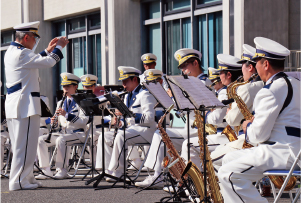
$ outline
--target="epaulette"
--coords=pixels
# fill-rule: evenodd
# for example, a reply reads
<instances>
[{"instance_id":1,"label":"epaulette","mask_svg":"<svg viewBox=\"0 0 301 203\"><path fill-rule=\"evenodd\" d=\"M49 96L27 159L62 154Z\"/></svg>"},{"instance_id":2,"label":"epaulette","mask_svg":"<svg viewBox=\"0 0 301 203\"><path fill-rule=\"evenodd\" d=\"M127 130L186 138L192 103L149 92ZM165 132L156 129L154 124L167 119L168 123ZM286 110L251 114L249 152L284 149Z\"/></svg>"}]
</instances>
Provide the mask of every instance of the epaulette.
<instances>
[{"instance_id":1,"label":"epaulette","mask_svg":"<svg viewBox=\"0 0 301 203\"><path fill-rule=\"evenodd\" d=\"M18 49L22 50L26 47L21 46L17 46Z\"/></svg>"}]
</instances>

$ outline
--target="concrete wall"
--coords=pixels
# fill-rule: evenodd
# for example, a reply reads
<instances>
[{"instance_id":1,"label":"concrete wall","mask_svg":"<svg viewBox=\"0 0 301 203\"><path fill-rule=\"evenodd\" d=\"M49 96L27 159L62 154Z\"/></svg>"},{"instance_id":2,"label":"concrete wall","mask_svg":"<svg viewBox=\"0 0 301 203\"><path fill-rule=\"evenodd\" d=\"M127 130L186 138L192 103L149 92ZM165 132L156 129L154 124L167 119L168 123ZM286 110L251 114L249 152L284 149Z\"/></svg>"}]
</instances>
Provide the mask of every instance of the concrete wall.
<instances>
[{"instance_id":1,"label":"concrete wall","mask_svg":"<svg viewBox=\"0 0 301 203\"><path fill-rule=\"evenodd\" d=\"M141 62L140 58L141 52L141 44L140 9L140 2L133 1L115 0L103 0L103 4L107 3L107 9L102 10L101 12L106 12L104 15L107 20L107 33L106 30L106 26L102 26L102 43L108 40L107 42L108 46L102 46L102 68L107 67L109 73L109 77L107 82L105 74L102 79L104 84L116 84L118 80L119 74L117 68L119 66L132 66L139 69L141 68ZM105 21L102 13L102 20L101 18L102 25ZM107 60L103 60L106 58L107 56Z\"/></svg>"},{"instance_id":2,"label":"concrete wall","mask_svg":"<svg viewBox=\"0 0 301 203\"><path fill-rule=\"evenodd\" d=\"M12 27L14 26L22 23L22 19L21 2L20 0L2 0L0 1L1 13L1 31L2 31L14 28Z\"/></svg>"},{"instance_id":3,"label":"concrete wall","mask_svg":"<svg viewBox=\"0 0 301 203\"><path fill-rule=\"evenodd\" d=\"M43 0L44 6L44 20L52 20L62 18L70 17L90 12L97 11L100 9L101 3L102 0Z\"/></svg>"},{"instance_id":4,"label":"concrete wall","mask_svg":"<svg viewBox=\"0 0 301 203\"><path fill-rule=\"evenodd\" d=\"M289 0L254 0L250 1L246 0L244 2L244 43L254 46L254 38L258 36L265 37L272 39L289 48Z\"/></svg>"},{"instance_id":5,"label":"concrete wall","mask_svg":"<svg viewBox=\"0 0 301 203\"><path fill-rule=\"evenodd\" d=\"M289 49L292 50L301 50L301 26L300 28L301 20L300 22L301 15L300 11L301 9L301 5L300 0L290 0L289 3L289 45Z\"/></svg>"}]
</instances>

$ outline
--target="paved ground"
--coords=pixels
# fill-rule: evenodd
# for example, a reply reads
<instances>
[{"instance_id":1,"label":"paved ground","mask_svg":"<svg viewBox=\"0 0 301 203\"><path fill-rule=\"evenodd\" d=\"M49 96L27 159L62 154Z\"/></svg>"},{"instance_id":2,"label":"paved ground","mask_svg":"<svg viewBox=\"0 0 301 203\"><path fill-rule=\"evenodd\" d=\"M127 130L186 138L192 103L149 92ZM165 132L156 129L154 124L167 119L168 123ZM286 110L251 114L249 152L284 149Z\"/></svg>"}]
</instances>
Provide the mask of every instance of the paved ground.
<instances>
[{"instance_id":1,"label":"paved ground","mask_svg":"<svg viewBox=\"0 0 301 203\"><path fill-rule=\"evenodd\" d=\"M169 196L168 194L162 190L145 190L138 194L134 194L138 189L134 187L130 187L129 189L125 189L121 187L124 184L116 184L119 186L115 188L110 187L112 184L105 181L101 181L99 185L100 190L96 190L90 185L86 186L84 181L78 181L81 180L78 176L78 178L61 180L53 180L49 179L40 181L43 183L44 187L34 190L25 190L9 192L8 187L8 179L4 178L1 179L1 202L40 202L46 203L49 202L64 202L62 203L71 202L98 202L111 203L115 202L122 203L157 202L163 197ZM288 196L289 195L285 194L285 198L281 199L280 203L281 202L289 202ZM138 178L141 180L144 179L147 174L145 172L142 177ZM269 202L273 202L273 197L267 198ZM72 181L76 181L78 182L70 182ZM81 173L84 174L83 170Z\"/></svg>"}]
</instances>

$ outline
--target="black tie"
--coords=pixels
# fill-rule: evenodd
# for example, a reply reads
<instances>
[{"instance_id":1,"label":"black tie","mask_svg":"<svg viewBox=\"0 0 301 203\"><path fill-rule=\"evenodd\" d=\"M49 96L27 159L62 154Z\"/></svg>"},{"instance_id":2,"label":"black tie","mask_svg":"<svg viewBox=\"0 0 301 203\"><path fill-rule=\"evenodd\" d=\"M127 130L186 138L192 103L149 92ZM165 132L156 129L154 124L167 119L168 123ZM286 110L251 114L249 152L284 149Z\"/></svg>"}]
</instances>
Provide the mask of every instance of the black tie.
<instances>
[{"instance_id":1,"label":"black tie","mask_svg":"<svg viewBox=\"0 0 301 203\"><path fill-rule=\"evenodd\" d=\"M67 106L69 112L69 108L71 104L71 99L68 99L68 105Z\"/></svg>"},{"instance_id":2,"label":"black tie","mask_svg":"<svg viewBox=\"0 0 301 203\"><path fill-rule=\"evenodd\" d=\"M128 108L130 106L130 102L132 97L132 92L130 92L128 98Z\"/></svg>"}]
</instances>

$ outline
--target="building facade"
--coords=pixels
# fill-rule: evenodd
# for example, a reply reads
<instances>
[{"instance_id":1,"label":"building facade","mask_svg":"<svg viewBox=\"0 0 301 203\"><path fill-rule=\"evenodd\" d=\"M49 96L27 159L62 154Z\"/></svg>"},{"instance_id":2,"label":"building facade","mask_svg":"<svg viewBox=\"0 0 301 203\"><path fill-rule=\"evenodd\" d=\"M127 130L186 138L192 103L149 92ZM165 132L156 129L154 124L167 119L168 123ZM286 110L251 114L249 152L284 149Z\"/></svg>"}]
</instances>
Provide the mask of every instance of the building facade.
<instances>
[{"instance_id":1,"label":"building facade","mask_svg":"<svg viewBox=\"0 0 301 203\"><path fill-rule=\"evenodd\" d=\"M300 22L300 0L294 0L156 0L51 0L1 0L1 82L5 84L4 64L3 58L10 42L14 40L13 26L26 22L41 21L39 33L42 37L37 48L37 53L46 48L50 40L57 36L67 36L70 42L63 51L64 57L56 66L50 69L40 71L41 83L41 94L49 97L52 111L55 107L56 97L56 90L60 90L60 72L70 72L79 76L89 73L97 75L99 84L118 84L118 74L117 67L122 65L135 67L143 71L143 66L139 56L148 52L154 53L158 58L156 68L161 70L168 75L175 75L180 73L173 55L175 51L181 48L192 48L200 50L203 56L201 62L205 71L209 67L217 68L216 55L220 53L230 54L240 58L242 51L242 44L246 43L254 46L253 39L257 36L267 37L279 42L290 49L292 53L288 58L286 65L288 70L297 70L301 67ZM6 94L6 88L4 84L1 89L2 94Z\"/></svg>"}]
</instances>

